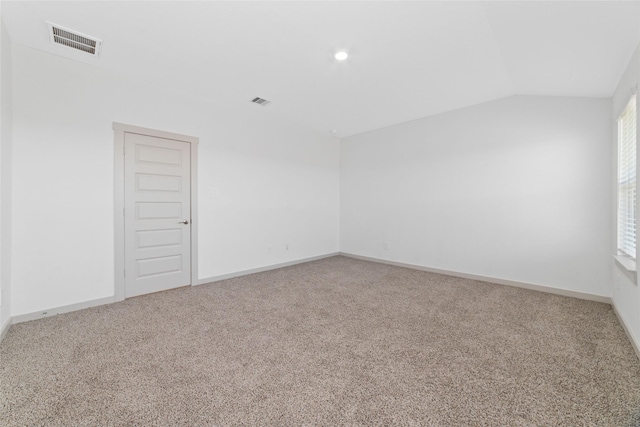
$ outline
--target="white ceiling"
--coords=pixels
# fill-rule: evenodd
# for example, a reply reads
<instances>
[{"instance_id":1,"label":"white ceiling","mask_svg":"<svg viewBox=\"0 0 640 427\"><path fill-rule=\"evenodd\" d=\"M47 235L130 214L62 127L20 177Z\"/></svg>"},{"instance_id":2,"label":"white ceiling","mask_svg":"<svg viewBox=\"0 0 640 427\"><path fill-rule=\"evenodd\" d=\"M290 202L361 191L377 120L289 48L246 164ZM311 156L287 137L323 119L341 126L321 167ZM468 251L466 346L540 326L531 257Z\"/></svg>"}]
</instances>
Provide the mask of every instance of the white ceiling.
<instances>
[{"instance_id":1,"label":"white ceiling","mask_svg":"<svg viewBox=\"0 0 640 427\"><path fill-rule=\"evenodd\" d=\"M112 1L88 2L2 2L2 16L13 42L142 79L151 83L242 108L262 108L263 114L282 117L327 135L335 128L339 138L515 94L610 97L640 39L640 1L570 2L535 1L531 2L359 1L216 2ZM98 59L48 42L45 20L103 39L102 54ZM349 50L350 58L338 63L332 56L339 49ZM264 108L248 103L256 95L273 102Z\"/></svg>"}]
</instances>

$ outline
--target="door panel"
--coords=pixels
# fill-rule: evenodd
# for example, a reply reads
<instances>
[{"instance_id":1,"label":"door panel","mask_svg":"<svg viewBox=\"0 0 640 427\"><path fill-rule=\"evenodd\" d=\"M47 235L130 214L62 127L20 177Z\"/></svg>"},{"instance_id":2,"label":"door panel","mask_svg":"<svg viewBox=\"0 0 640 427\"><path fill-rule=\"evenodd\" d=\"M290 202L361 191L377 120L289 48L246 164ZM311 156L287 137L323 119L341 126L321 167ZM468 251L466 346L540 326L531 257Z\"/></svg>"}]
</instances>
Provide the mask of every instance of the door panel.
<instances>
[{"instance_id":1,"label":"door panel","mask_svg":"<svg viewBox=\"0 0 640 427\"><path fill-rule=\"evenodd\" d=\"M154 175L148 174L139 174L136 176L137 182L137 190L142 191L155 191L178 192L181 190L182 183L181 177L177 176Z\"/></svg>"},{"instance_id":2,"label":"door panel","mask_svg":"<svg viewBox=\"0 0 640 427\"><path fill-rule=\"evenodd\" d=\"M137 231L137 244L136 249L140 249L154 247L162 247L180 245L182 244L182 229L174 229L151 230L141 231Z\"/></svg>"},{"instance_id":3,"label":"door panel","mask_svg":"<svg viewBox=\"0 0 640 427\"><path fill-rule=\"evenodd\" d=\"M136 202L136 219L141 220L166 219L180 219L185 215L182 215L183 209L182 203L176 202L167 203L155 202Z\"/></svg>"},{"instance_id":4,"label":"door panel","mask_svg":"<svg viewBox=\"0 0 640 427\"><path fill-rule=\"evenodd\" d=\"M125 132L124 136L125 158L125 297L130 297L191 284L190 259L191 219L190 206L190 143Z\"/></svg>"},{"instance_id":5,"label":"door panel","mask_svg":"<svg viewBox=\"0 0 640 427\"><path fill-rule=\"evenodd\" d=\"M139 163L162 164L177 166L181 166L183 158L181 150L167 147L161 147L138 144L135 151L137 160ZM147 136L142 136L146 138L152 138ZM133 133L128 135L134 135ZM158 137L153 139L159 139Z\"/></svg>"},{"instance_id":6,"label":"door panel","mask_svg":"<svg viewBox=\"0 0 640 427\"><path fill-rule=\"evenodd\" d=\"M148 259L143 259L137 260L137 274L138 278L163 275L182 271L182 258L179 254L170 256Z\"/></svg>"}]
</instances>

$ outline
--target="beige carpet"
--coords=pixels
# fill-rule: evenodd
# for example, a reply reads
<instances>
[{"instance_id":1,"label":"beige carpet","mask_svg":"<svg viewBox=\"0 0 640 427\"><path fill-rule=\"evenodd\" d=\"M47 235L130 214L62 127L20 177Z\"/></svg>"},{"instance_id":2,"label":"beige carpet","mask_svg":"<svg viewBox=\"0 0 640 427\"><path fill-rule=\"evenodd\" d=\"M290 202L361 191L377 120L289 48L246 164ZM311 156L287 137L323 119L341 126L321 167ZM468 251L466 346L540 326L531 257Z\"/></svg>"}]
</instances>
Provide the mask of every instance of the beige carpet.
<instances>
[{"instance_id":1,"label":"beige carpet","mask_svg":"<svg viewBox=\"0 0 640 427\"><path fill-rule=\"evenodd\" d=\"M609 305L355 260L342 257L333 258L192 288L184 288L131 299L124 302L15 325L0 346L0 426L266 426L337 425L494 426L634 426L640 419L640 363Z\"/></svg>"}]
</instances>

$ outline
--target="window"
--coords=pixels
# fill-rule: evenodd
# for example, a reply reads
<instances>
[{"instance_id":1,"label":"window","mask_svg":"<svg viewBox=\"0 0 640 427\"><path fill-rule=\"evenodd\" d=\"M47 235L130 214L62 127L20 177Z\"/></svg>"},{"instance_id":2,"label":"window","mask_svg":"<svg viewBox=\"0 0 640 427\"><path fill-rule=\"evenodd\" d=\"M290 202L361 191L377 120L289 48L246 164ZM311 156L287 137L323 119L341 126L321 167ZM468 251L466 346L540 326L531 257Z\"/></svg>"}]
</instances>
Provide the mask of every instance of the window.
<instances>
[{"instance_id":1,"label":"window","mask_svg":"<svg viewBox=\"0 0 640 427\"><path fill-rule=\"evenodd\" d=\"M633 95L617 122L618 126L618 238L617 246L619 254L635 259L636 255L636 95Z\"/></svg>"}]
</instances>

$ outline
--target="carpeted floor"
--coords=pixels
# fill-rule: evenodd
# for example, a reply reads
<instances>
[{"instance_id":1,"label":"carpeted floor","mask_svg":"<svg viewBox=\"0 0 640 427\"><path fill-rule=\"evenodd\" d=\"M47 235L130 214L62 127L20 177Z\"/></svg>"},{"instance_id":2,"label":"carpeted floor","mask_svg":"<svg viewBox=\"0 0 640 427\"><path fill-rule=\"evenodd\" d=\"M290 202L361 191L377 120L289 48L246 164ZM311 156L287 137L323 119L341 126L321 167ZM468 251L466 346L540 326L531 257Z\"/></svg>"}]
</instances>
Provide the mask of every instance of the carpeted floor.
<instances>
[{"instance_id":1,"label":"carpeted floor","mask_svg":"<svg viewBox=\"0 0 640 427\"><path fill-rule=\"evenodd\" d=\"M0 426L266 426L337 425L496 426L634 426L640 419L640 363L609 305L367 262L341 257L337 257L197 287L185 288L135 298L114 304L14 325L0 346Z\"/></svg>"}]
</instances>

